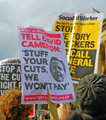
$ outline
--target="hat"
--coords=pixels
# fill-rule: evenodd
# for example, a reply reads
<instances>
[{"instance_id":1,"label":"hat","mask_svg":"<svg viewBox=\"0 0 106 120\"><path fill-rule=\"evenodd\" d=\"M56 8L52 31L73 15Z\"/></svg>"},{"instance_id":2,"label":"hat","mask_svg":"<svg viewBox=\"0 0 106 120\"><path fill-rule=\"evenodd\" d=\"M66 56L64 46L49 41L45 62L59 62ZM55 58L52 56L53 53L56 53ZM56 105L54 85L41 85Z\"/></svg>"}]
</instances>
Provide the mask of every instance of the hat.
<instances>
[{"instance_id":1,"label":"hat","mask_svg":"<svg viewBox=\"0 0 106 120\"><path fill-rule=\"evenodd\" d=\"M66 120L79 120L79 116L77 112L75 110L71 110Z\"/></svg>"},{"instance_id":2,"label":"hat","mask_svg":"<svg viewBox=\"0 0 106 120\"><path fill-rule=\"evenodd\" d=\"M95 120L101 120L105 118L106 118L106 77L105 75L95 74L92 74L85 76L83 80L79 82L79 83L76 89L76 110L80 116L84 119Z\"/></svg>"}]
</instances>

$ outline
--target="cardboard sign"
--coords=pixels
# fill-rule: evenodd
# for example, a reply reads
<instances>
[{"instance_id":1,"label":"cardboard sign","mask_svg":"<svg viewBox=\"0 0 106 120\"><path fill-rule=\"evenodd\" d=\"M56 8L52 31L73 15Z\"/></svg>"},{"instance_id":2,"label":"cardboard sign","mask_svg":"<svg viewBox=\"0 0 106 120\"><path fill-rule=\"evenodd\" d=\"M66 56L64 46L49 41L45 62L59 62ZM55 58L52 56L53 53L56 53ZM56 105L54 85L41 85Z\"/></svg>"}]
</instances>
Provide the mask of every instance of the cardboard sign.
<instances>
[{"instance_id":1,"label":"cardboard sign","mask_svg":"<svg viewBox=\"0 0 106 120\"><path fill-rule=\"evenodd\" d=\"M75 100L75 96L71 78L70 74L66 57L64 45L63 34L62 32L48 32L38 27L18 27L19 46L20 50L21 65L22 71L22 104L47 104L47 87L48 85L50 96L51 102L56 103L63 103L74 102Z\"/></svg>"},{"instance_id":2,"label":"cardboard sign","mask_svg":"<svg viewBox=\"0 0 106 120\"><path fill-rule=\"evenodd\" d=\"M53 31L62 31L63 33L65 49L66 55L69 65L71 77L73 81L73 83L78 83L78 81L82 80L86 75L97 72L97 68L99 51L100 41L101 36L101 32L103 17L103 13L95 14L69 13L56 13L54 17L53 26Z\"/></svg>"}]
</instances>

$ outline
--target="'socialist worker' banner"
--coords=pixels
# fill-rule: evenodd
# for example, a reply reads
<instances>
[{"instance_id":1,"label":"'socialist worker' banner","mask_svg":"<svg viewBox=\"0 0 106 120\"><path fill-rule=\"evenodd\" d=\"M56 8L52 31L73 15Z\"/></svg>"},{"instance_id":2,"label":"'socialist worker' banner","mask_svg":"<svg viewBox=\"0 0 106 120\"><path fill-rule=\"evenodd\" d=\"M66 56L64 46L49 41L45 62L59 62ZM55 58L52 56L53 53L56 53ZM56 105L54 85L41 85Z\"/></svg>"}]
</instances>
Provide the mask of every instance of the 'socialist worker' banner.
<instances>
[{"instance_id":1,"label":"'socialist worker' banner","mask_svg":"<svg viewBox=\"0 0 106 120\"><path fill-rule=\"evenodd\" d=\"M63 34L62 32L48 32L38 27L18 27L18 31L19 43L20 52L22 76L21 81L22 79L22 104L47 104L47 87L48 85L50 96L50 98L53 103L64 103L71 102L75 101L75 97L74 90L73 88L69 70L66 57L64 45Z\"/></svg>"},{"instance_id":2,"label":"'socialist worker' banner","mask_svg":"<svg viewBox=\"0 0 106 120\"><path fill-rule=\"evenodd\" d=\"M0 61L0 96L1 96L5 93L10 89L17 87L20 89L21 89L21 63L19 59L9 58L10 59L5 59Z\"/></svg>"},{"instance_id":3,"label":"'socialist worker' banner","mask_svg":"<svg viewBox=\"0 0 106 120\"><path fill-rule=\"evenodd\" d=\"M74 81L72 82L78 83L79 80L82 80L85 75L87 75L91 73L96 73L97 69L98 58L100 42L101 32L103 17L103 13L95 14L89 14L65 13L56 13L54 19L53 27L53 31L62 31L63 33L65 49L67 59L69 63L69 66L72 80Z\"/></svg>"}]
</instances>

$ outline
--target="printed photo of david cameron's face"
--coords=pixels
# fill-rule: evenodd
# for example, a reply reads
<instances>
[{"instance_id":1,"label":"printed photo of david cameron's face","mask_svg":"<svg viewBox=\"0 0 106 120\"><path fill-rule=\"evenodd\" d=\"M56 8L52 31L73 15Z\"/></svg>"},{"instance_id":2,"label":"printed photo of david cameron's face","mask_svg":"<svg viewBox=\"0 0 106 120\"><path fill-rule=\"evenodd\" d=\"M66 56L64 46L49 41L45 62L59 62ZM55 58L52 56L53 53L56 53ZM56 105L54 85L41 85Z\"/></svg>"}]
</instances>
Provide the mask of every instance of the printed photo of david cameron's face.
<instances>
[{"instance_id":1,"label":"printed photo of david cameron's face","mask_svg":"<svg viewBox=\"0 0 106 120\"><path fill-rule=\"evenodd\" d=\"M63 62L63 61L60 60L55 57L52 57L50 61L50 70L51 74L56 81L58 82L62 82L64 79L66 72L65 66Z\"/></svg>"}]
</instances>

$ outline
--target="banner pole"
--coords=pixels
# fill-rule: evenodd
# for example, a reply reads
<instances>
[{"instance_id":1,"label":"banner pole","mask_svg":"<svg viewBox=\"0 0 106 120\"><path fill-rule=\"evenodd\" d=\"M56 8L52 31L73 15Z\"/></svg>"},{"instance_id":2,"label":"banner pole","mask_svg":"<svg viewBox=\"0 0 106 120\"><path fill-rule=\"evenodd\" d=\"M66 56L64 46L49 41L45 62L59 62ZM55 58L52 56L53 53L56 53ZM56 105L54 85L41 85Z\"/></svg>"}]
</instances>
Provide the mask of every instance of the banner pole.
<instances>
[{"instance_id":1,"label":"banner pole","mask_svg":"<svg viewBox=\"0 0 106 120\"><path fill-rule=\"evenodd\" d=\"M58 120L57 108L56 104L52 103L50 99L49 92L49 90L47 86L47 93L48 105L49 107L51 120Z\"/></svg>"}]
</instances>

